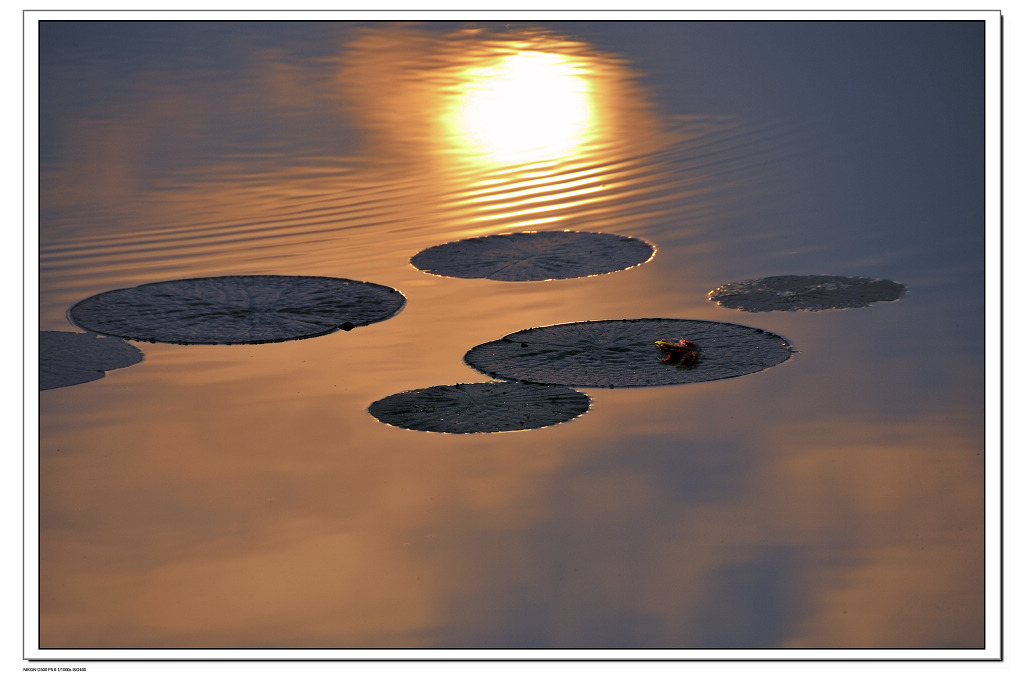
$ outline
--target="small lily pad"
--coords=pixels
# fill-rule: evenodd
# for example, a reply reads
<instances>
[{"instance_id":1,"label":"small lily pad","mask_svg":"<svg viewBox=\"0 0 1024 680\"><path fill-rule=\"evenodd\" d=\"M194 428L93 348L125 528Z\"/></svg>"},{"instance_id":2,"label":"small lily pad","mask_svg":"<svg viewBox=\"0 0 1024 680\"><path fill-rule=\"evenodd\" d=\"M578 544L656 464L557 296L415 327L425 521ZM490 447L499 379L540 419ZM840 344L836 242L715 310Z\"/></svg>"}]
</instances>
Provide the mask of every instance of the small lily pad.
<instances>
[{"instance_id":1,"label":"small lily pad","mask_svg":"<svg viewBox=\"0 0 1024 680\"><path fill-rule=\"evenodd\" d=\"M887 280L856 277L813 275L785 275L730 283L719 287L709 293L709 300L721 306L751 312L808 310L813 311L864 307L876 302L897 300L906 290L902 284Z\"/></svg>"},{"instance_id":2,"label":"small lily pad","mask_svg":"<svg viewBox=\"0 0 1024 680\"><path fill-rule=\"evenodd\" d=\"M482 278L505 281L535 281L584 277L626 269L650 260L654 254L654 247L643 240L613 234L566 231L536 231L478 237L443 244L423 250L412 258L411 263L420 270L436 275L461 278Z\"/></svg>"},{"instance_id":3,"label":"small lily pad","mask_svg":"<svg viewBox=\"0 0 1024 680\"><path fill-rule=\"evenodd\" d=\"M90 382L103 378L107 371L127 367L142 361L144 356L140 350L119 338L99 337L93 334L58 331L41 331L39 338L39 382L40 391Z\"/></svg>"},{"instance_id":4,"label":"small lily pad","mask_svg":"<svg viewBox=\"0 0 1024 680\"><path fill-rule=\"evenodd\" d=\"M371 415L385 423L411 430L452 433L487 433L535 429L571 420L586 412L590 406L590 399L586 394L561 386L528 384L515 382L489 382L436 386L399 393L374 402L368 409Z\"/></svg>"},{"instance_id":5,"label":"small lily pad","mask_svg":"<svg viewBox=\"0 0 1024 680\"><path fill-rule=\"evenodd\" d=\"M81 328L95 332L134 340L182 344L249 344L275 342L312 337L382 321L396 315L405 304L405 298L398 291L382 285L339 278L310 276L244 275L185 279L154 283L100 293L75 304L69 311L69 319Z\"/></svg>"},{"instance_id":6,"label":"small lily pad","mask_svg":"<svg viewBox=\"0 0 1024 680\"><path fill-rule=\"evenodd\" d=\"M637 387L701 382L740 376L760 371L788 360L794 351L787 340L773 333L748 326L713 321L674 319L628 319L579 322L522 330L472 348L465 356L465 362L477 370L496 378L581 387ZM676 343L681 337L698 346L696 361L691 363L663 362L665 355L655 343L664 338Z\"/></svg>"}]
</instances>

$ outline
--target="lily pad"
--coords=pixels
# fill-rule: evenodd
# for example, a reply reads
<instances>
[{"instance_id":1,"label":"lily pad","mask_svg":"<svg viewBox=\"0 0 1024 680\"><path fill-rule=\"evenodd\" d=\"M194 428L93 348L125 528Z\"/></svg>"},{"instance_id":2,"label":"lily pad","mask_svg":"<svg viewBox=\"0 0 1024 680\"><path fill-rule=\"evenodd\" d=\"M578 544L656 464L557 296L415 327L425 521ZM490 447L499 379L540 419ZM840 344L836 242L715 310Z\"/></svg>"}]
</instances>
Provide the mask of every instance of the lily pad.
<instances>
[{"instance_id":1,"label":"lily pad","mask_svg":"<svg viewBox=\"0 0 1024 680\"><path fill-rule=\"evenodd\" d=\"M562 386L529 384L514 382L488 382L437 386L398 393L374 402L368 409L371 415L385 423L411 430L452 433L477 433L514 431L540 428L571 420L586 412L590 406L590 399L586 394Z\"/></svg>"},{"instance_id":2,"label":"lily pad","mask_svg":"<svg viewBox=\"0 0 1024 680\"><path fill-rule=\"evenodd\" d=\"M906 290L902 284L887 280L856 277L813 275L785 275L730 283L719 287L709 293L709 300L721 306L751 312L808 310L813 311L864 307L876 302L897 300Z\"/></svg>"},{"instance_id":3,"label":"lily pad","mask_svg":"<svg viewBox=\"0 0 1024 680\"><path fill-rule=\"evenodd\" d=\"M69 319L81 328L95 332L134 340L182 344L249 344L275 342L312 337L382 321L396 315L405 304L405 298L398 291L382 285L339 278L310 276L244 275L185 279L153 283L101 293L74 304L69 311Z\"/></svg>"},{"instance_id":4,"label":"lily pad","mask_svg":"<svg viewBox=\"0 0 1024 680\"><path fill-rule=\"evenodd\" d=\"M786 361L794 352L787 340L776 334L753 327L712 321L654 318L576 322L519 331L472 348L465 356L465 362L477 370L496 378L581 387L638 387L703 382L754 373ZM667 356L654 344L663 338L675 342L683 338L697 346L697 358L693 363L662 362Z\"/></svg>"},{"instance_id":5,"label":"lily pad","mask_svg":"<svg viewBox=\"0 0 1024 680\"><path fill-rule=\"evenodd\" d=\"M91 334L56 331L41 331L39 338L39 390L46 390L94 381L103 378L107 371L130 366L142 361L144 356L142 352L123 340L116 338L100 337Z\"/></svg>"},{"instance_id":6,"label":"lily pad","mask_svg":"<svg viewBox=\"0 0 1024 680\"><path fill-rule=\"evenodd\" d=\"M656 251L652 245L639 239L606 233L563 231L536 231L478 237L443 244L423 250L412 258L411 263L420 270L437 275L461 278L483 278L505 281L534 281L583 277L627 269L650 260Z\"/></svg>"}]
</instances>

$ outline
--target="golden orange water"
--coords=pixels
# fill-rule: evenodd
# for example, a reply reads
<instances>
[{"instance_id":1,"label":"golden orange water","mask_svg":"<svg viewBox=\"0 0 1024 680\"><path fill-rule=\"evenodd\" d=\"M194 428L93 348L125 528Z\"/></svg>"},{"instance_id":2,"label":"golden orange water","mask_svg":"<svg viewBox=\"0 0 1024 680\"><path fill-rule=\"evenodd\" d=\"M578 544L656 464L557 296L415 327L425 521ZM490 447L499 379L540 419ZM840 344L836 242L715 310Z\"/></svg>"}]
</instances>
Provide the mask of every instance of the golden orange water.
<instances>
[{"instance_id":1,"label":"golden orange water","mask_svg":"<svg viewBox=\"0 0 1024 680\"><path fill-rule=\"evenodd\" d=\"M936 320L948 302L919 293L895 304L839 313L757 316L708 305L706 292L743 274L758 275L816 241L797 237L777 246L757 220L766 213L801 214L783 189L800 177L799 163L766 173L763 161L781 156L777 132L719 114L665 116L623 58L554 31L440 30L386 24L354 30L329 59L297 59L253 45L243 78L207 81L201 69L190 80L156 69L121 98L102 97L95 115L63 119L68 149L42 173L40 312L43 330L75 330L64 316L71 303L104 290L183 277L258 273L337 276L391 285L409 298L405 310L387 322L301 341L254 346L141 346L146 360L95 382L40 394L40 636L47 647L361 648L494 646L688 646L717 626L780 647L975 645L982 637L983 448L974 356L949 363ZM398 391L486 379L461 360L470 347L525 328L592 318L695 317L762 326L790 338L799 352L792 361L754 376L675 388L593 391L593 410L575 421L531 432L453 436L402 430L374 421L367 405ZM523 283L441 278L417 271L408 260L423 248L470 236L540 228L604 231L647 239L657 246L655 259L631 270L582 279ZM181 147L215 145L235 127L263 134L253 101L270 102L281 131L306 110L329 112L310 136L345 120L345 152L226 154L162 175ZM738 225L758 233L763 253L737 262ZM962 386L950 395L932 384Z\"/></svg>"}]
</instances>

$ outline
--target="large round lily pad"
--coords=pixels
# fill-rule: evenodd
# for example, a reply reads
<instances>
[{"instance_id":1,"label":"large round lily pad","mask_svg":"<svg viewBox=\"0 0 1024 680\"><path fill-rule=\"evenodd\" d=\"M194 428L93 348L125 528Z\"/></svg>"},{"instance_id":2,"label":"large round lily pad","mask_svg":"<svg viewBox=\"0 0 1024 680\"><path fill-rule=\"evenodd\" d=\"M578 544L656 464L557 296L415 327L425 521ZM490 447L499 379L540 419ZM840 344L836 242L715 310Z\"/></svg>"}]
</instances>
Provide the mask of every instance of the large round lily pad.
<instances>
[{"instance_id":1,"label":"large round lily pad","mask_svg":"<svg viewBox=\"0 0 1024 680\"><path fill-rule=\"evenodd\" d=\"M730 283L719 287L709 293L709 300L721 306L750 312L807 310L812 311L864 307L876 302L897 300L906 290L902 284L887 280L856 277L813 275L784 275Z\"/></svg>"},{"instance_id":2,"label":"large round lily pad","mask_svg":"<svg viewBox=\"0 0 1024 680\"><path fill-rule=\"evenodd\" d=\"M405 298L398 291L382 285L339 278L307 276L244 275L185 279L153 283L101 293L74 304L69 311L70 320L80 327L93 332L136 340L182 344L246 344L274 342L312 337L382 321L396 315L405 304Z\"/></svg>"},{"instance_id":3,"label":"large round lily pad","mask_svg":"<svg viewBox=\"0 0 1024 680\"><path fill-rule=\"evenodd\" d=\"M39 337L39 390L45 390L74 385L97 380L104 377L107 371L127 367L142 361L144 356L140 350L118 338L99 337L91 334L56 331L41 331Z\"/></svg>"},{"instance_id":4,"label":"large round lily pad","mask_svg":"<svg viewBox=\"0 0 1024 680\"><path fill-rule=\"evenodd\" d=\"M435 246L422 251L412 258L412 264L420 270L437 275L462 278L484 278L505 281L534 281L583 277L626 269L650 260L654 253L654 247L645 241L615 234L566 231L536 231L471 238Z\"/></svg>"},{"instance_id":5,"label":"large round lily pad","mask_svg":"<svg viewBox=\"0 0 1024 680\"><path fill-rule=\"evenodd\" d=\"M591 404L586 394L562 386L529 384L514 382L489 382L436 386L403 392L376 401L368 409L371 415L385 423L412 430L453 433L478 433L512 431L540 428L571 420L586 412Z\"/></svg>"},{"instance_id":6,"label":"large round lily pad","mask_svg":"<svg viewBox=\"0 0 1024 680\"><path fill-rule=\"evenodd\" d=\"M744 375L760 371L787 360L794 351L787 340L773 333L748 326L713 321L655 318L577 322L518 331L503 338L476 346L465 355L466 364L493 377L541 383L583 387L637 387L702 382ZM697 345L697 359L691 362L663 361L672 358L656 346L656 342L664 339L676 343L682 338Z\"/></svg>"}]
</instances>

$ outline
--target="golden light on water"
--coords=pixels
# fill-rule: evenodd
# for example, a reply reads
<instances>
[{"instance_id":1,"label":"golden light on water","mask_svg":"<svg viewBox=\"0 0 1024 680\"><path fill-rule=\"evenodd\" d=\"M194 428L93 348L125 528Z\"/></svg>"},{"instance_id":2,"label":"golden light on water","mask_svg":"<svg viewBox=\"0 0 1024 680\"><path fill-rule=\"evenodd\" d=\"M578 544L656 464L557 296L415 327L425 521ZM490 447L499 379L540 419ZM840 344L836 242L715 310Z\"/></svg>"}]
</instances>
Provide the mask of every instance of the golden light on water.
<instances>
[{"instance_id":1,"label":"golden light on water","mask_svg":"<svg viewBox=\"0 0 1024 680\"><path fill-rule=\"evenodd\" d=\"M457 136L469 150L499 164L558 160L569 156L585 141L591 122L590 87L581 64L566 55L537 51L520 51L489 65L473 67L467 71L452 119Z\"/></svg>"},{"instance_id":2,"label":"golden light on water","mask_svg":"<svg viewBox=\"0 0 1024 680\"><path fill-rule=\"evenodd\" d=\"M589 319L705 313L704 281L793 254L767 242L765 252L736 246L751 214L801 214L788 169L819 166L817 154L792 163L792 142L815 141L777 123L659 111L649 87L682 87L636 71L624 58L546 31L443 29L387 21L354 31L350 43L314 45L335 59L308 59L310 45L253 37L252 52L230 64L197 62L191 48L127 85L111 70L116 51L47 61L46 82L55 95L43 126L55 142L40 175L39 329L68 329L67 308L94 293L155 281L241 273L333 275L394 286L411 302L387 323L300 341L241 346L145 344L146 360L96 381L39 395L37 633L44 648L448 649L515 643L535 621L556 621L528 641L561 649L614 643L701 647L726 641L784 649L981 648L985 642L985 451L980 353L968 353L945 371L944 398L916 398L936 384L928 370L948 348L926 340L918 357L872 351L901 327L930 339L928 320L950 305L937 297L860 316L780 320L806 351L801 360L756 379L725 380L665 399L644 390L605 390L590 413L569 424L506 435L439 436L381 424L366 409L375 399L411 389L482 379L463 359L465 349L516 330ZM633 270L547 284L521 284L426 275L409 262L422 249L470 237L539 229L595 231L642 238L658 245L657 259ZM780 225L783 245L806 236L804 227ZM239 135L225 137L218 119L236 113ZM637 440L645 442L644 456L622 456ZM618 624L642 621L642 639ZM225 38L203 30L199 47ZM234 50L251 39L229 31Z\"/></svg>"},{"instance_id":3,"label":"golden light on water","mask_svg":"<svg viewBox=\"0 0 1024 680\"><path fill-rule=\"evenodd\" d=\"M621 60L585 44L546 32L460 31L441 40L410 27L392 27L362 34L343 54L334 80L341 110L360 130L361 157L371 166L380 166L390 183L406 177L414 215L426 215L428 202L433 201L431 224L451 220L448 238L467 237L518 229L600 227L620 229L652 218L666 189L656 158L661 150L679 140L666 132L636 74Z\"/></svg>"}]
</instances>

